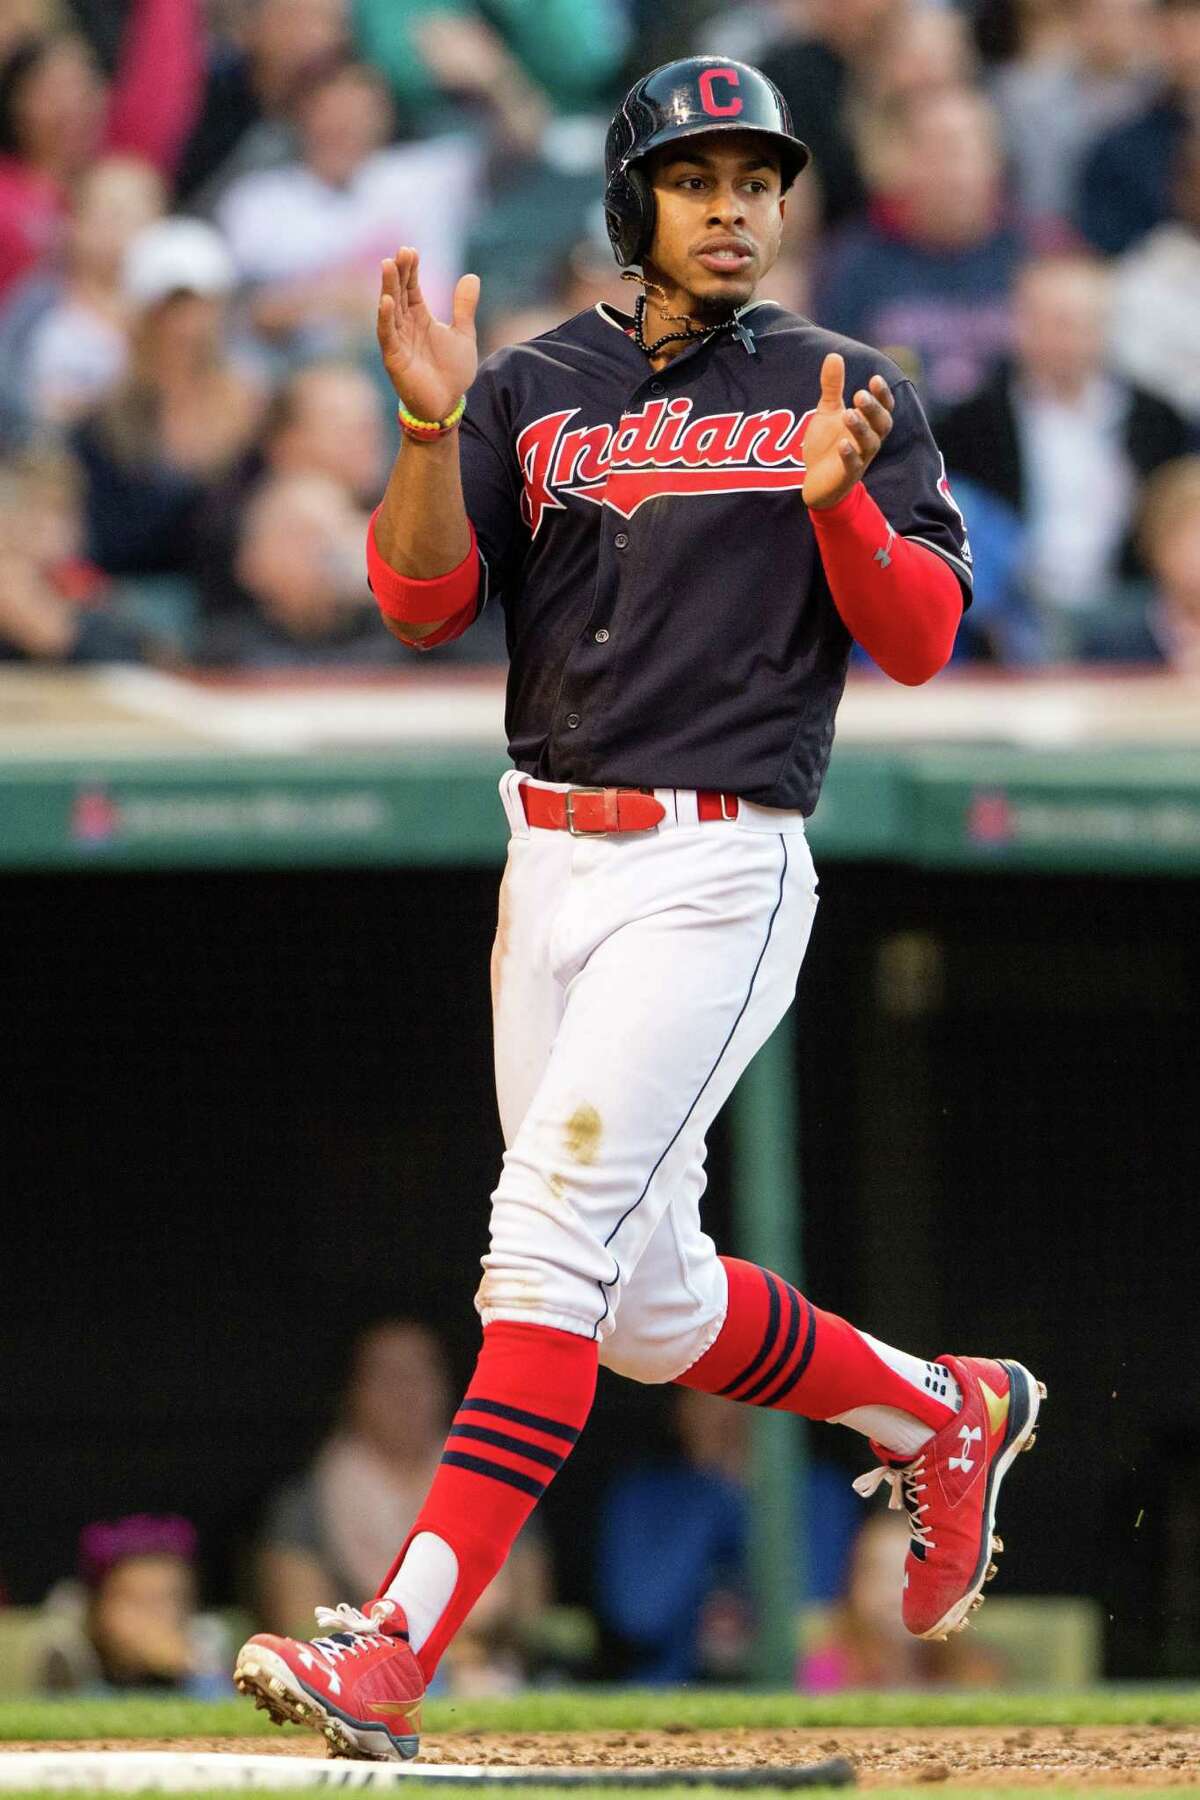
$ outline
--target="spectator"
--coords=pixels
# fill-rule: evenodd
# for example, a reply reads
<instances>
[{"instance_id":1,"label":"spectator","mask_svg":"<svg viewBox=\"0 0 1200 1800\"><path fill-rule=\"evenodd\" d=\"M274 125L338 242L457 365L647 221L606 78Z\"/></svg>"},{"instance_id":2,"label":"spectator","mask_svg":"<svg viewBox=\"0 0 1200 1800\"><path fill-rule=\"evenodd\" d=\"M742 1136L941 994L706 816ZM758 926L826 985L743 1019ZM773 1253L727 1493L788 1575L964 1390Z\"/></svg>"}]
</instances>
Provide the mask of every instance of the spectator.
<instances>
[{"instance_id":1,"label":"spectator","mask_svg":"<svg viewBox=\"0 0 1200 1800\"><path fill-rule=\"evenodd\" d=\"M0 297L23 274L57 248L72 186L102 149L140 156L168 176L173 172L199 101L200 43L197 0L135 0L129 16L120 66L111 90L102 78L84 37L73 33L45 34L16 43L0 66Z\"/></svg>"},{"instance_id":2,"label":"spectator","mask_svg":"<svg viewBox=\"0 0 1200 1800\"><path fill-rule=\"evenodd\" d=\"M212 1697L232 1690L227 1671L232 1650L218 1621L197 1611L195 1567L196 1532L188 1520L175 1516L136 1515L88 1526L81 1534L79 1552L81 1586L56 1589L48 1601L46 1647L39 1686L53 1694L139 1689L174 1690L198 1697Z\"/></svg>"},{"instance_id":3,"label":"spectator","mask_svg":"<svg viewBox=\"0 0 1200 1800\"><path fill-rule=\"evenodd\" d=\"M495 304L490 281L484 288L480 346L484 354L529 339L604 301L620 311L629 311L632 292L616 263L601 219L599 229L578 237L561 255L546 282L529 286L512 298L511 304Z\"/></svg>"},{"instance_id":4,"label":"spectator","mask_svg":"<svg viewBox=\"0 0 1200 1800\"><path fill-rule=\"evenodd\" d=\"M1119 578L1135 572L1130 536L1140 479L1186 448L1186 427L1172 408L1114 376L1106 365L1111 284L1106 269L1081 255L1040 258L1024 267L1017 284L1013 363L1002 365L979 393L943 418L938 437L953 479L963 474L1017 511L1024 525L1023 586L1044 627L1048 654L1071 650L1075 619L1110 601Z\"/></svg>"},{"instance_id":5,"label":"spectator","mask_svg":"<svg viewBox=\"0 0 1200 1800\"><path fill-rule=\"evenodd\" d=\"M338 1592L360 1603L374 1593L416 1516L444 1446L451 1390L441 1350L433 1334L413 1322L389 1321L368 1330L357 1341L341 1419L304 1476L277 1495L268 1515L259 1554L261 1609L268 1630L310 1629L313 1608ZM446 1667L455 1691L509 1684L516 1674L520 1635L538 1616L550 1598L547 1557L533 1531L526 1529L511 1559L482 1597Z\"/></svg>"},{"instance_id":6,"label":"spectator","mask_svg":"<svg viewBox=\"0 0 1200 1800\"><path fill-rule=\"evenodd\" d=\"M249 598L248 612L222 607L201 650L202 659L211 664L261 669L326 665L378 665L398 662L395 640L378 630L378 619L367 585L361 550L367 517L353 508L342 485L325 475L274 475L261 484L245 508L233 562L239 593Z\"/></svg>"},{"instance_id":7,"label":"spectator","mask_svg":"<svg viewBox=\"0 0 1200 1800\"><path fill-rule=\"evenodd\" d=\"M129 307L122 281L123 256L132 238L161 213L165 196L161 178L148 164L123 156L103 158L79 181L67 233L65 265L61 273L32 274L13 288L0 320L0 399L7 437L18 440L42 425L66 426L99 401L123 377L128 353Z\"/></svg>"},{"instance_id":8,"label":"spectator","mask_svg":"<svg viewBox=\"0 0 1200 1800\"><path fill-rule=\"evenodd\" d=\"M1010 331L1010 289L1022 252L1017 234L1002 221L1000 167L994 115L984 96L963 87L924 95L911 95L873 113L864 123L865 156L872 193L871 217L864 226L849 229L833 246L818 285L814 315L822 325L883 349L919 380L930 409L939 412L976 390L994 360L1007 348Z\"/></svg>"},{"instance_id":9,"label":"spectator","mask_svg":"<svg viewBox=\"0 0 1200 1800\"><path fill-rule=\"evenodd\" d=\"M1152 626L1164 660L1177 672L1200 675L1200 457L1187 457L1159 471L1146 486L1139 540L1144 560L1156 582L1157 600L1151 614Z\"/></svg>"},{"instance_id":10,"label":"spectator","mask_svg":"<svg viewBox=\"0 0 1200 1800\"><path fill-rule=\"evenodd\" d=\"M1190 456L1164 466L1151 477L1144 492L1138 540L1142 557L1153 579L1154 589L1148 605L1100 620L1086 641L1083 654L1093 660L1161 664L1179 674L1200 678L1200 457Z\"/></svg>"},{"instance_id":11,"label":"spectator","mask_svg":"<svg viewBox=\"0 0 1200 1800\"><path fill-rule=\"evenodd\" d=\"M790 107L798 135L810 146L821 191L822 220L828 227L860 216L866 208L867 193L848 119L848 105L856 72L867 62L886 22L904 10L904 0L789 0L781 12L790 24L785 36L762 52L761 68L781 90Z\"/></svg>"},{"instance_id":12,"label":"spectator","mask_svg":"<svg viewBox=\"0 0 1200 1800\"><path fill-rule=\"evenodd\" d=\"M928 94L938 90L973 85L978 73L977 57L966 20L960 11L923 0L915 0L884 15L879 33L864 52L859 93L852 102L858 112Z\"/></svg>"},{"instance_id":13,"label":"spectator","mask_svg":"<svg viewBox=\"0 0 1200 1800\"><path fill-rule=\"evenodd\" d=\"M610 86L618 78L629 39L621 0L494 0L484 9L467 0L354 0L356 38L364 54L387 76L410 129L425 134L459 121L449 109L465 100L493 112L498 104L511 129L521 130L521 115L542 119L550 112L606 107Z\"/></svg>"},{"instance_id":14,"label":"spectator","mask_svg":"<svg viewBox=\"0 0 1200 1800\"><path fill-rule=\"evenodd\" d=\"M1118 265L1111 341L1114 361L1126 378L1187 414L1194 438L1200 430L1200 132L1198 128L1184 139L1174 171L1174 221L1160 225L1123 257Z\"/></svg>"},{"instance_id":15,"label":"spectator","mask_svg":"<svg viewBox=\"0 0 1200 1800\"><path fill-rule=\"evenodd\" d=\"M619 1639L631 1658L630 1679L654 1683L745 1678L753 1630L745 1572L749 1504L746 1489L749 1438L748 1411L688 1388L674 1393L674 1424L680 1452L667 1464L642 1463L618 1478L604 1498L599 1527L596 1610ZM809 1591L813 1598L829 1598L839 1587L854 1514L849 1485L838 1472L816 1466L810 1470L808 1523Z\"/></svg>"},{"instance_id":16,"label":"spectator","mask_svg":"<svg viewBox=\"0 0 1200 1800\"><path fill-rule=\"evenodd\" d=\"M1105 133L1088 156L1082 174L1078 220L1085 237L1100 252L1111 255L1123 253L1171 215L1171 185L1178 152L1195 121L1200 101L1200 0L1156 0L1154 36L1165 81L1159 92L1137 116Z\"/></svg>"},{"instance_id":17,"label":"spectator","mask_svg":"<svg viewBox=\"0 0 1200 1800\"><path fill-rule=\"evenodd\" d=\"M1079 0L1067 39L1044 54L1022 58L997 72L992 91L1003 123L1004 140L1019 205L1027 219L1062 225L1073 217L1084 159L1104 134L1144 110L1156 82L1147 55L1151 0Z\"/></svg>"},{"instance_id":18,"label":"spectator","mask_svg":"<svg viewBox=\"0 0 1200 1800\"><path fill-rule=\"evenodd\" d=\"M962 14L923 0L816 0L816 5L789 0L775 16L790 27L762 52L763 67L786 96L799 134L812 148L819 195L813 199L821 223L829 227L862 217L868 200L854 129L855 117L919 92L971 82L975 73L975 56Z\"/></svg>"},{"instance_id":19,"label":"spectator","mask_svg":"<svg viewBox=\"0 0 1200 1800\"><path fill-rule=\"evenodd\" d=\"M381 259L403 243L420 243L422 288L435 315L445 314L459 272L479 162L470 142L460 137L386 148L393 126L391 101L381 75L364 64L337 60L309 74L294 100L294 116L300 140L300 160L280 168L243 176L232 185L216 211L241 276L254 287L254 324L269 340L301 359L355 350L373 337Z\"/></svg>"},{"instance_id":20,"label":"spectator","mask_svg":"<svg viewBox=\"0 0 1200 1800\"><path fill-rule=\"evenodd\" d=\"M995 1686L1005 1674L997 1659L968 1638L953 1636L940 1642L918 1641L904 1629L899 1601L910 1534L906 1519L885 1511L874 1514L858 1531L851 1553L844 1597L832 1611L827 1627L809 1653L801 1659L798 1686L807 1693L824 1694L860 1689L879 1690L912 1688L916 1686L961 1687Z\"/></svg>"},{"instance_id":21,"label":"spectator","mask_svg":"<svg viewBox=\"0 0 1200 1800\"><path fill-rule=\"evenodd\" d=\"M969 523L974 581L972 605L964 615L954 646L953 660L956 664L978 662L998 664L1013 668L1041 662L1046 654L1045 635L1023 587L1025 532L1019 511L990 490L955 472L953 479L954 498ZM859 666L871 666L857 645L851 655Z\"/></svg>"},{"instance_id":22,"label":"spectator","mask_svg":"<svg viewBox=\"0 0 1200 1800\"><path fill-rule=\"evenodd\" d=\"M799 185L787 199L793 212L798 201L811 208L810 230L860 220L867 210L867 189L858 151L858 124L880 110L948 88L971 85L977 71L970 33L961 12L922 0L858 0L846 10L832 0L821 0L814 14L804 6L798 16L811 19L817 36L806 34L769 54L775 80L788 96L801 138L810 144L817 181Z\"/></svg>"},{"instance_id":23,"label":"spectator","mask_svg":"<svg viewBox=\"0 0 1200 1800\"><path fill-rule=\"evenodd\" d=\"M234 178L245 173L283 165L295 152L289 117L291 95L304 72L349 49L348 0L249 0L235 33L217 39L210 60L201 112L181 158L176 193L192 209L211 210Z\"/></svg>"},{"instance_id":24,"label":"spectator","mask_svg":"<svg viewBox=\"0 0 1200 1800\"><path fill-rule=\"evenodd\" d=\"M173 218L154 223L134 239L125 258L124 283L135 314L129 365L124 381L98 410L86 416L72 438L86 472L88 534L91 557L109 573L177 572L189 568L195 514L207 490L220 481L245 453L263 413L261 393L228 362L223 345L226 299L234 284L234 268L220 236L199 221Z\"/></svg>"},{"instance_id":25,"label":"spectator","mask_svg":"<svg viewBox=\"0 0 1200 1800\"><path fill-rule=\"evenodd\" d=\"M279 473L318 473L340 482L359 507L376 505L389 461L385 445L380 398L375 384L356 366L334 363L316 363L297 372L279 394L268 417L265 432L267 466Z\"/></svg>"},{"instance_id":26,"label":"spectator","mask_svg":"<svg viewBox=\"0 0 1200 1800\"><path fill-rule=\"evenodd\" d=\"M31 451L0 465L0 661L25 661L55 664L141 660L142 650L134 634L113 618L110 607L111 590L106 578L83 558L79 471L69 458L56 451Z\"/></svg>"},{"instance_id":27,"label":"spectator","mask_svg":"<svg viewBox=\"0 0 1200 1800\"><path fill-rule=\"evenodd\" d=\"M204 609L211 617L230 612L249 613L252 603L237 582L235 562L245 509L263 480L271 474L318 475L337 484L353 506L369 510L377 503L386 474L384 421L378 388L361 369L351 364L324 361L299 369L280 389L269 406L259 439L225 481L210 492L197 518L195 538L195 569L201 585Z\"/></svg>"}]
</instances>

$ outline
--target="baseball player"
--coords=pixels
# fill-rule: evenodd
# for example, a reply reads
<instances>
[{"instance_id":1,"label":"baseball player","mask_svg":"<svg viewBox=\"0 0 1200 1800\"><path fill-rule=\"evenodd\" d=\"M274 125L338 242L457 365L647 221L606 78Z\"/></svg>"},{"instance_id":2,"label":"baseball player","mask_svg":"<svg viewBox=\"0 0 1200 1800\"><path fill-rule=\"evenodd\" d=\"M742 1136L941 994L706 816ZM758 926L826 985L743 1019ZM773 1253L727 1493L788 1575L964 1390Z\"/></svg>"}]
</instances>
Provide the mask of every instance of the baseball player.
<instances>
[{"instance_id":1,"label":"baseball player","mask_svg":"<svg viewBox=\"0 0 1200 1800\"><path fill-rule=\"evenodd\" d=\"M235 1680L275 1717L313 1724L339 1753L388 1759L416 1753L420 1698L443 1653L586 1426L600 1364L640 1382L670 1382L847 1426L869 1438L879 1466L854 1484L866 1496L885 1482L911 1526L902 1607L909 1630L929 1639L963 1628L994 1571L996 1496L1016 1453L1032 1445L1041 1386L1018 1362L899 1351L817 1307L775 1273L717 1253L701 1222L706 1133L738 1077L791 1004L817 901L805 826L825 771L853 639L895 680L923 683L948 660L971 581L967 536L914 388L886 358L753 295L778 253L788 190L809 159L776 88L750 66L700 56L653 71L628 94L607 135L605 207L616 256L641 287L631 317L602 304L476 367L476 277L459 280L449 325L429 314L411 248L384 262L377 335L400 404L401 448L367 545L372 587L390 630L419 649L462 633L486 604L504 605L510 657L506 726L513 766L500 785L511 832L493 959L496 1082L505 1146L477 1298L483 1345L427 1500L372 1603L319 1609L314 1641L255 1635L240 1651Z\"/></svg>"}]
</instances>

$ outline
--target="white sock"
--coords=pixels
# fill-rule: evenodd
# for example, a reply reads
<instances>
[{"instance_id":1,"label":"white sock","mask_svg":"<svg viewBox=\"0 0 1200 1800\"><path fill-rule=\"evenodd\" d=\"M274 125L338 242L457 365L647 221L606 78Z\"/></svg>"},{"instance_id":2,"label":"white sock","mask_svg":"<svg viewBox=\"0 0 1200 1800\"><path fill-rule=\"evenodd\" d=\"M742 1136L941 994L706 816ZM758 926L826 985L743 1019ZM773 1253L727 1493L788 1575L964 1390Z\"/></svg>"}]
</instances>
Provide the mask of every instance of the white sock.
<instances>
[{"instance_id":1,"label":"white sock","mask_svg":"<svg viewBox=\"0 0 1200 1800\"><path fill-rule=\"evenodd\" d=\"M828 1422L841 1424L861 1433L895 1454L911 1460L934 1434L933 1429L911 1415L888 1405L877 1404L857 1407L833 1418Z\"/></svg>"},{"instance_id":2,"label":"white sock","mask_svg":"<svg viewBox=\"0 0 1200 1800\"><path fill-rule=\"evenodd\" d=\"M420 1650L429 1637L453 1595L458 1579L458 1559L452 1548L444 1539L430 1532L421 1532L414 1538L405 1555L403 1563L390 1583L384 1597L397 1601L404 1609L408 1624L410 1647L415 1652Z\"/></svg>"},{"instance_id":3,"label":"white sock","mask_svg":"<svg viewBox=\"0 0 1200 1800\"><path fill-rule=\"evenodd\" d=\"M870 1404L850 1409L830 1420L860 1432L895 1454L911 1460L934 1434L933 1428L902 1408L885 1404ZM922 1394L934 1398L956 1413L961 1408L962 1396L956 1380L944 1365L923 1360L883 1343L863 1331L860 1336L889 1368Z\"/></svg>"},{"instance_id":4,"label":"white sock","mask_svg":"<svg viewBox=\"0 0 1200 1800\"><path fill-rule=\"evenodd\" d=\"M859 1334L881 1360L923 1395L936 1399L956 1413L962 1408L962 1396L958 1384L945 1365L924 1360L882 1343L865 1332Z\"/></svg>"}]
</instances>

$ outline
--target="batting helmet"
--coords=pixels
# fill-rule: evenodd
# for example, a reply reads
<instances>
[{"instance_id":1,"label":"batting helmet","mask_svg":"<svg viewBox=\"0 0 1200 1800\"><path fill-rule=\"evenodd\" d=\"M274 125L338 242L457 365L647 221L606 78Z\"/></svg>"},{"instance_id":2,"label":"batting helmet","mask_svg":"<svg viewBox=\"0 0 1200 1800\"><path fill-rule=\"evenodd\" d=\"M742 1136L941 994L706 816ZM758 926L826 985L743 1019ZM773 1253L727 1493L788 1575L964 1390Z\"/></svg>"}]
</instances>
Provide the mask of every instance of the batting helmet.
<instances>
[{"instance_id":1,"label":"batting helmet","mask_svg":"<svg viewBox=\"0 0 1200 1800\"><path fill-rule=\"evenodd\" d=\"M608 129L605 151L605 213L609 236L618 261L623 265L639 263L651 244L655 222L655 206L651 186L639 165L648 154L664 144L715 131L730 130L757 132L768 138L779 153L785 191L811 158L809 148L795 136L789 109L781 93L767 77L749 65L712 56L696 56L665 64L640 79L627 95Z\"/></svg>"}]
</instances>

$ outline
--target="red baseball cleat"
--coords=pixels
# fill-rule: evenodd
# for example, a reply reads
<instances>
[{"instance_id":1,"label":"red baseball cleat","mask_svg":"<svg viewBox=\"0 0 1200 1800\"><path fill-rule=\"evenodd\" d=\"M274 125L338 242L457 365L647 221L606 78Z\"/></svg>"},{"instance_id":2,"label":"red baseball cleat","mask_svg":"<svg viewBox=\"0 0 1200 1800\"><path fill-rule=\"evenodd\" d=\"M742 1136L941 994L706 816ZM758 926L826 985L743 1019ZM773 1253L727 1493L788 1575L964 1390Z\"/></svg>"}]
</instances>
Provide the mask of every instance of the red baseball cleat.
<instances>
[{"instance_id":1,"label":"red baseball cleat","mask_svg":"<svg viewBox=\"0 0 1200 1800\"><path fill-rule=\"evenodd\" d=\"M885 1481L892 1487L889 1507L907 1509L912 1537L905 1565L903 1618L908 1631L923 1639L942 1639L966 1626L969 1614L983 1604L983 1587L998 1571L993 1559L1004 1547L994 1532L997 1497L1002 1480L1017 1453L1033 1447L1040 1401L1046 1397L1046 1388L1019 1363L972 1357L945 1356L939 1359L956 1379L963 1397L962 1409L930 1439L915 1459L904 1463L874 1444L885 1463L854 1482L855 1491L868 1498Z\"/></svg>"},{"instance_id":2,"label":"red baseball cleat","mask_svg":"<svg viewBox=\"0 0 1200 1800\"><path fill-rule=\"evenodd\" d=\"M316 1608L317 1622L328 1634L307 1642L270 1634L251 1636L237 1656L234 1685L279 1724L292 1720L323 1732L334 1755L381 1760L407 1760L417 1755L424 1679L408 1640L407 1623L402 1609L393 1600L374 1601L368 1615L346 1604Z\"/></svg>"}]
</instances>

